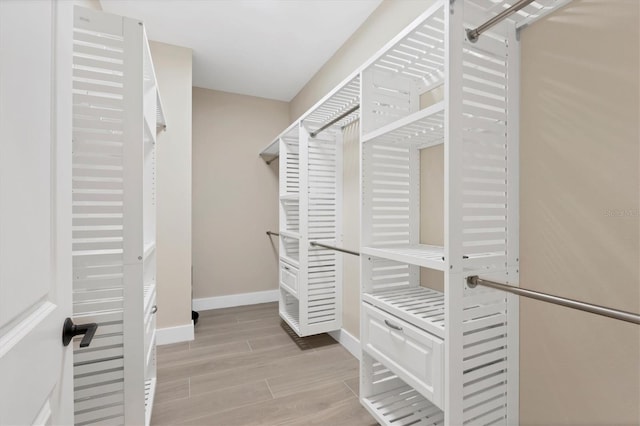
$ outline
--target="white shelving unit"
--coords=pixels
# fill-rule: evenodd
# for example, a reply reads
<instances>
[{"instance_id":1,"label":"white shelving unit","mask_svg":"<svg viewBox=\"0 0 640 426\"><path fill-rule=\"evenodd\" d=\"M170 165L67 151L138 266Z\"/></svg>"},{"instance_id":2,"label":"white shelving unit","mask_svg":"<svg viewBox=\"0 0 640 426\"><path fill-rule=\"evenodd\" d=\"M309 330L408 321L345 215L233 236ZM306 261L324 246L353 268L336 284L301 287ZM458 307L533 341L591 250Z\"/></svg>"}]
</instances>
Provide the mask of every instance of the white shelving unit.
<instances>
[{"instance_id":1,"label":"white shelving unit","mask_svg":"<svg viewBox=\"0 0 640 426\"><path fill-rule=\"evenodd\" d=\"M156 299L156 207L155 150L157 133L166 127L149 48L143 25L139 21L77 7L74 13L73 115L73 221L74 319L78 322L96 322L99 327L90 347L82 348L74 340L74 375L75 423L79 425L98 424L149 424L156 383L155 325Z\"/></svg>"},{"instance_id":2,"label":"white shelving unit","mask_svg":"<svg viewBox=\"0 0 640 426\"><path fill-rule=\"evenodd\" d=\"M342 127L358 118L357 110L345 115L358 104L360 92L358 74L337 88L279 136L279 153L268 147L262 153L268 152L271 158L280 155L280 316L301 337L340 329L342 322L342 259L340 254L332 250L310 245L313 241L333 245L340 245L342 238L341 218L342 186ZM319 132L320 128L333 121L333 125Z\"/></svg>"},{"instance_id":3,"label":"white shelving unit","mask_svg":"<svg viewBox=\"0 0 640 426\"><path fill-rule=\"evenodd\" d=\"M475 28L513 3L494 0L438 1L362 67L361 136L362 151L361 292L361 402L381 424L464 424L483 425L518 424L518 298L495 290L466 288L465 277L478 274L518 286L518 190L519 28L564 5L567 1L534 2L471 42L466 39L466 29ZM444 143L445 202L444 247L429 245L420 241L421 214L420 207L421 150ZM421 282L420 267L444 272L444 293L428 287L430 283Z\"/></svg>"}]
</instances>

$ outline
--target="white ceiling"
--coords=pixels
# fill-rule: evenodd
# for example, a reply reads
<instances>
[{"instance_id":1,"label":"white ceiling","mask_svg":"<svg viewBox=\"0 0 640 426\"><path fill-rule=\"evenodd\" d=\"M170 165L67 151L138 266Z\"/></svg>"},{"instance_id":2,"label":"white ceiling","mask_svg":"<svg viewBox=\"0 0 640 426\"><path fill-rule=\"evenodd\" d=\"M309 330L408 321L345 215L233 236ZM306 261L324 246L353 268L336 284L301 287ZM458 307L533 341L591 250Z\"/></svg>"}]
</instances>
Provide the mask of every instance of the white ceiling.
<instances>
[{"instance_id":1,"label":"white ceiling","mask_svg":"<svg viewBox=\"0 0 640 426\"><path fill-rule=\"evenodd\" d=\"M100 0L105 11L141 20L145 23L148 39L193 48L193 86L286 101L290 101L306 83L366 19L382 0Z\"/></svg>"}]
</instances>

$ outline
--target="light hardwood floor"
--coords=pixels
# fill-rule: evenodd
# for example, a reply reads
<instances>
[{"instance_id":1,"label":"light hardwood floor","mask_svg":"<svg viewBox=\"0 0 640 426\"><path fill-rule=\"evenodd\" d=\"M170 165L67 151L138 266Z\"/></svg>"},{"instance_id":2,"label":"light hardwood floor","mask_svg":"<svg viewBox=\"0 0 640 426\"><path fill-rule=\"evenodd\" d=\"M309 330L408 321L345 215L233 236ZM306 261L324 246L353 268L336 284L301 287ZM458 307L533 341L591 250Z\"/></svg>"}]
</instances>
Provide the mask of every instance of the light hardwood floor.
<instances>
[{"instance_id":1,"label":"light hardwood floor","mask_svg":"<svg viewBox=\"0 0 640 426\"><path fill-rule=\"evenodd\" d=\"M338 425L361 426L378 424L358 402L358 361L327 334L303 338L297 337L279 318L276 303L263 304L201 312L199 321L195 328L195 341L158 347L158 381L151 425L207 425L218 426L249 425Z\"/></svg>"}]
</instances>

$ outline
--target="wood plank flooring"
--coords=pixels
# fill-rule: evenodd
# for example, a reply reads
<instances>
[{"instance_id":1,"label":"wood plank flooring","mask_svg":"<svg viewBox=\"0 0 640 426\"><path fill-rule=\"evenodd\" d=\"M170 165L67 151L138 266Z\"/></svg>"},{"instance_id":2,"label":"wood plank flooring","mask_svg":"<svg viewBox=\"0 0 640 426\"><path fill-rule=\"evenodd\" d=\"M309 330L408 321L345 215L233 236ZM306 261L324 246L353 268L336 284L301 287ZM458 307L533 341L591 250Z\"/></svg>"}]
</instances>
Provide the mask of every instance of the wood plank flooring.
<instances>
[{"instance_id":1,"label":"wood plank flooring","mask_svg":"<svg viewBox=\"0 0 640 426\"><path fill-rule=\"evenodd\" d=\"M368 426L378 424L358 402L358 361L341 346L326 334L301 339L280 320L276 303L263 304L201 312L199 321L195 329L195 341L158 347L158 381L151 425L210 425L214 426L255 425L283 426L330 425Z\"/></svg>"}]
</instances>

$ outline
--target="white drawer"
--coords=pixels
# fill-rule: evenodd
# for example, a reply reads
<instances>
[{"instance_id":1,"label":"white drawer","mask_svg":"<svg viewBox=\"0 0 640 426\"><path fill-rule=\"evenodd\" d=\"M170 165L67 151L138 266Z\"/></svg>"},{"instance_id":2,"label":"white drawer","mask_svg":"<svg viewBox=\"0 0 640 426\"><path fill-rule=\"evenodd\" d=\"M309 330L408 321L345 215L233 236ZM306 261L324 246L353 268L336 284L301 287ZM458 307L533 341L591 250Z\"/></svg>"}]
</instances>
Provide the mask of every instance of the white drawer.
<instances>
[{"instance_id":1,"label":"white drawer","mask_svg":"<svg viewBox=\"0 0 640 426\"><path fill-rule=\"evenodd\" d=\"M286 290L295 295L297 295L298 285L298 269L284 262L280 262L280 285L286 288Z\"/></svg>"},{"instance_id":2,"label":"white drawer","mask_svg":"<svg viewBox=\"0 0 640 426\"><path fill-rule=\"evenodd\" d=\"M367 303L362 303L364 319L362 342L364 349L371 355L387 366L392 371L442 410L444 406L444 349L443 340Z\"/></svg>"}]
</instances>

